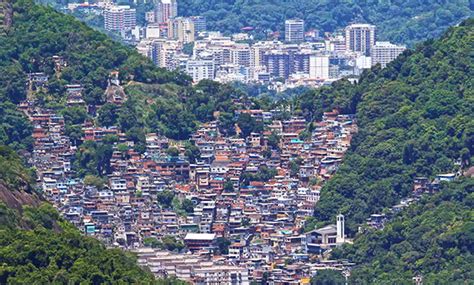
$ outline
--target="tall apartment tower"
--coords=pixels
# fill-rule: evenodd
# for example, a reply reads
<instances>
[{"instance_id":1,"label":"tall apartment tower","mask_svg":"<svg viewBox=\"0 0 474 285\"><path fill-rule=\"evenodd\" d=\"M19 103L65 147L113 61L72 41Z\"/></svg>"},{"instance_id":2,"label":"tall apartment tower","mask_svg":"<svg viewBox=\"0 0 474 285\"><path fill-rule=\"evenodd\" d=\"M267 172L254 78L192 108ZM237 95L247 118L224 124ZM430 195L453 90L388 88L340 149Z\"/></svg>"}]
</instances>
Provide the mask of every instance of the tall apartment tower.
<instances>
[{"instance_id":1,"label":"tall apartment tower","mask_svg":"<svg viewBox=\"0 0 474 285\"><path fill-rule=\"evenodd\" d=\"M213 60L189 60L186 65L186 73L192 77L194 82L196 83L204 79L208 79L213 80L215 77L215 65Z\"/></svg>"},{"instance_id":2,"label":"tall apartment tower","mask_svg":"<svg viewBox=\"0 0 474 285\"><path fill-rule=\"evenodd\" d=\"M264 54L263 59L264 65L266 68L271 77L278 78L288 79L290 72L290 56L287 52L281 51L271 51Z\"/></svg>"},{"instance_id":3,"label":"tall apartment tower","mask_svg":"<svg viewBox=\"0 0 474 285\"><path fill-rule=\"evenodd\" d=\"M251 53L250 46L247 44L236 44L233 48L232 46L230 57L231 55L231 62L234 64L247 67L250 67L251 63Z\"/></svg>"},{"instance_id":4,"label":"tall apartment tower","mask_svg":"<svg viewBox=\"0 0 474 285\"><path fill-rule=\"evenodd\" d=\"M380 63L382 68L383 68L390 62L399 56L406 48L405 46L401 46L395 45L389 42L378 42L372 47L371 51L371 55L372 65L376 65L376 64Z\"/></svg>"},{"instance_id":5,"label":"tall apartment tower","mask_svg":"<svg viewBox=\"0 0 474 285\"><path fill-rule=\"evenodd\" d=\"M195 29L194 22L189 18L178 17L168 20L168 39L175 39L181 42L186 43L194 42L195 38Z\"/></svg>"},{"instance_id":6,"label":"tall apartment tower","mask_svg":"<svg viewBox=\"0 0 474 285\"><path fill-rule=\"evenodd\" d=\"M155 5L155 19L156 23L160 24L163 23L167 23L169 19L171 19L178 16L178 5L177 0L157 0L156 4Z\"/></svg>"},{"instance_id":7,"label":"tall apartment tower","mask_svg":"<svg viewBox=\"0 0 474 285\"><path fill-rule=\"evenodd\" d=\"M302 42L304 39L304 21L300 19L291 19L285 21L285 41L290 42L296 42L294 43Z\"/></svg>"},{"instance_id":8,"label":"tall apartment tower","mask_svg":"<svg viewBox=\"0 0 474 285\"><path fill-rule=\"evenodd\" d=\"M370 56L372 46L375 45L376 37L376 28L374 25L366 24L353 24L345 27L345 36L346 50L355 52L359 52L365 55Z\"/></svg>"},{"instance_id":9,"label":"tall apartment tower","mask_svg":"<svg viewBox=\"0 0 474 285\"><path fill-rule=\"evenodd\" d=\"M136 25L136 10L132 9L128 6L122 5L124 6L112 6L108 8L104 11L104 28L109 31L116 31L121 32L129 30L134 29Z\"/></svg>"},{"instance_id":10,"label":"tall apartment tower","mask_svg":"<svg viewBox=\"0 0 474 285\"><path fill-rule=\"evenodd\" d=\"M336 224L337 230L336 243L344 243L345 239L345 224L344 217L342 214L338 214L336 218L337 218L337 222Z\"/></svg>"},{"instance_id":11,"label":"tall apartment tower","mask_svg":"<svg viewBox=\"0 0 474 285\"><path fill-rule=\"evenodd\" d=\"M290 54L292 55L290 59L290 72L291 74L300 73L305 74L309 74L310 70L310 61L311 53L307 51L300 51Z\"/></svg>"}]
</instances>

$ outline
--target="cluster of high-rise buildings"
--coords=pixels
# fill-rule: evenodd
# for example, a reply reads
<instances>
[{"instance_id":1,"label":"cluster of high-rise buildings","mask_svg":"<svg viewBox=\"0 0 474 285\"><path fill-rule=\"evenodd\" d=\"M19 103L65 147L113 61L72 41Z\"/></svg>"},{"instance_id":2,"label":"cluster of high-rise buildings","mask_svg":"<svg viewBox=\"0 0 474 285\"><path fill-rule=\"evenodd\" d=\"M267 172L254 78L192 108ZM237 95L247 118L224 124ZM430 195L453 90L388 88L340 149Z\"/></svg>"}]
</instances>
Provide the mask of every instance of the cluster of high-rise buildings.
<instances>
[{"instance_id":1,"label":"cluster of high-rise buildings","mask_svg":"<svg viewBox=\"0 0 474 285\"><path fill-rule=\"evenodd\" d=\"M187 17L183 17L178 14L178 0L155 0L153 9L145 14L146 23L143 27L137 24L136 9L123 5L116 5L109 1L100 1L96 4L78 4L70 9L93 7L99 9L104 14L104 29L120 34L126 42L135 45L139 52L148 57L158 66L171 70L180 70L190 75L195 83L206 78L221 82L240 81L246 83L261 83L280 91L290 87L305 86L319 87L344 77L357 78L363 70L378 64L384 67L404 51L406 47L383 41L377 41L377 31L376 26L364 23L351 24L342 31L321 33L317 30L307 30L303 19L289 19L285 21L285 33L281 39L255 41L252 35L247 32L249 27L243 28L241 33L230 35L224 35L218 31L208 31L205 17L199 15Z\"/></svg>"},{"instance_id":2,"label":"cluster of high-rise buildings","mask_svg":"<svg viewBox=\"0 0 474 285\"><path fill-rule=\"evenodd\" d=\"M365 69L378 64L384 67L404 51L405 47L386 42L377 41L377 30L375 25L355 23L348 26L341 32L320 34L317 30L306 31L304 19L286 19L284 38L280 41L276 39L255 42L249 33L240 33L225 37L218 31L207 31L205 18L201 16L183 17L178 15L178 0L156 0L155 9L146 13L146 27L136 27L135 10L125 6L109 6L104 10L105 29L121 32L123 36L135 44L139 52L152 59L155 64L170 70L180 70L190 75L195 83L205 78L222 82L238 81L249 83L253 82L267 84L272 88L279 90L303 85L317 87L334 81L343 77L357 77Z\"/></svg>"}]
</instances>

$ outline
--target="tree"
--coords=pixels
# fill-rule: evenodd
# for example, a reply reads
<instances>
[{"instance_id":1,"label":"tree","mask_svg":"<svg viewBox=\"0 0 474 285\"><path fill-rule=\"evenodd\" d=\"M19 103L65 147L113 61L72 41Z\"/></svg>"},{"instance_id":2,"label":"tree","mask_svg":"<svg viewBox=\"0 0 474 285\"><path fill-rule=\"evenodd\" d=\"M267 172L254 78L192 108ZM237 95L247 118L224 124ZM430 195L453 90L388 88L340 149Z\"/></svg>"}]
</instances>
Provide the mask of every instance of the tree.
<instances>
[{"instance_id":1,"label":"tree","mask_svg":"<svg viewBox=\"0 0 474 285\"><path fill-rule=\"evenodd\" d=\"M219 237L216 239L216 243L219 253L219 254L224 255L228 254L228 249L231 243L229 240L223 237Z\"/></svg>"},{"instance_id":2,"label":"tree","mask_svg":"<svg viewBox=\"0 0 474 285\"><path fill-rule=\"evenodd\" d=\"M318 270L316 274L311 280L311 284L314 285L341 285L345 284L345 278L340 271L336 270Z\"/></svg>"},{"instance_id":3,"label":"tree","mask_svg":"<svg viewBox=\"0 0 474 285\"><path fill-rule=\"evenodd\" d=\"M191 43L187 43L183 45L183 47L182 51L184 54L191 55L193 54L194 43L193 42Z\"/></svg>"},{"instance_id":4,"label":"tree","mask_svg":"<svg viewBox=\"0 0 474 285\"><path fill-rule=\"evenodd\" d=\"M232 181L228 180L224 183L224 192L225 192L229 193L234 192L234 183L233 185Z\"/></svg>"},{"instance_id":5,"label":"tree","mask_svg":"<svg viewBox=\"0 0 474 285\"><path fill-rule=\"evenodd\" d=\"M147 237L143 239L143 244L146 246L154 248L161 248L163 247L162 243L156 238L154 237Z\"/></svg>"},{"instance_id":6,"label":"tree","mask_svg":"<svg viewBox=\"0 0 474 285\"><path fill-rule=\"evenodd\" d=\"M179 155L179 150L175 147L169 147L166 151L167 155L171 157L178 157Z\"/></svg>"},{"instance_id":7,"label":"tree","mask_svg":"<svg viewBox=\"0 0 474 285\"><path fill-rule=\"evenodd\" d=\"M185 155L190 163L195 163L196 161L196 159L200 158L200 151L198 147L193 143L188 141L186 141L185 146Z\"/></svg>"},{"instance_id":8,"label":"tree","mask_svg":"<svg viewBox=\"0 0 474 285\"><path fill-rule=\"evenodd\" d=\"M77 146L80 144L84 136L84 133L81 125L66 125L65 128L65 133L70 139L72 143L72 145Z\"/></svg>"},{"instance_id":9,"label":"tree","mask_svg":"<svg viewBox=\"0 0 474 285\"><path fill-rule=\"evenodd\" d=\"M12 64L11 66L4 67L0 67L0 94L4 94L6 98L11 102L17 104L21 101L25 99L26 95L26 74L22 70L20 65L16 64Z\"/></svg>"},{"instance_id":10,"label":"tree","mask_svg":"<svg viewBox=\"0 0 474 285\"><path fill-rule=\"evenodd\" d=\"M99 177L92 175L86 175L83 180L85 185L92 186L96 187L98 189L102 189L104 186L104 180Z\"/></svg>"},{"instance_id":11,"label":"tree","mask_svg":"<svg viewBox=\"0 0 474 285\"><path fill-rule=\"evenodd\" d=\"M194 209L194 205L192 201L188 199L184 199L181 203L181 209L183 209L187 214L193 213Z\"/></svg>"},{"instance_id":12,"label":"tree","mask_svg":"<svg viewBox=\"0 0 474 285\"><path fill-rule=\"evenodd\" d=\"M166 190L164 191L158 192L157 196L157 200L163 207L167 208L171 208L172 202L174 197L174 193L170 191Z\"/></svg>"},{"instance_id":13,"label":"tree","mask_svg":"<svg viewBox=\"0 0 474 285\"><path fill-rule=\"evenodd\" d=\"M300 157L297 158L290 161L290 176L294 177L297 176L300 170L300 167L302 162L302 158Z\"/></svg>"},{"instance_id":14,"label":"tree","mask_svg":"<svg viewBox=\"0 0 474 285\"><path fill-rule=\"evenodd\" d=\"M139 126L140 122L140 117L136 108L137 103L136 99L129 97L127 101L122 105L118 114L118 122L120 126L123 131L127 131L135 127Z\"/></svg>"},{"instance_id":15,"label":"tree","mask_svg":"<svg viewBox=\"0 0 474 285\"><path fill-rule=\"evenodd\" d=\"M97 176L101 176L110 173L110 160L113 153L113 149L112 144L118 139L114 136L105 136L102 142L98 143L91 141L86 141L80 146L78 151L76 154L76 159L73 165L74 169L78 170L80 176L84 176L88 174Z\"/></svg>"},{"instance_id":16,"label":"tree","mask_svg":"<svg viewBox=\"0 0 474 285\"><path fill-rule=\"evenodd\" d=\"M173 236L171 236L167 235L169 236L164 236L161 240L163 249L165 249L171 251L180 251L184 248L184 244L180 241L176 240L177 239Z\"/></svg>"},{"instance_id":17,"label":"tree","mask_svg":"<svg viewBox=\"0 0 474 285\"><path fill-rule=\"evenodd\" d=\"M32 130L33 129L26 116L17 110L15 105L9 102L0 103L0 144L8 145L16 150L25 149L31 150L33 143L31 136Z\"/></svg>"},{"instance_id":18,"label":"tree","mask_svg":"<svg viewBox=\"0 0 474 285\"><path fill-rule=\"evenodd\" d=\"M268 136L267 140L268 146L273 149L278 150L279 150L279 148L280 140L281 140L279 135L278 135L274 132L273 132Z\"/></svg>"},{"instance_id":19,"label":"tree","mask_svg":"<svg viewBox=\"0 0 474 285\"><path fill-rule=\"evenodd\" d=\"M118 118L118 107L115 105L110 103L106 103L99 109L97 118L100 125L103 126L107 127L114 126L117 124Z\"/></svg>"},{"instance_id":20,"label":"tree","mask_svg":"<svg viewBox=\"0 0 474 285\"><path fill-rule=\"evenodd\" d=\"M222 112L219 117L219 128L221 132L227 136L231 136L235 135L235 126L236 122L232 113L224 112Z\"/></svg>"},{"instance_id":21,"label":"tree","mask_svg":"<svg viewBox=\"0 0 474 285\"><path fill-rule=\"evenodd\" d=\"M238 119L237 122L238 125L241 130L241 137L246 138L253 132L259 133L263 131L263 123L258 121L249 114L245 113L241 114L240 114Z\"/></svg>"},{"instance_id":22,"label":"tree","mask_svg":"<svg viewBox=\"0 0 474 285\"><path fill-rule=\"evenodd\" d=\"M62 110L62 114L67 125L76 125L84 123L84 122L88 117L88 115L85 108L81 107L70 107Z\"/></svg>"},{"instance_id":23,"label":"tree","mask_svg":"<svg viewBox=\"0 0 474 285\"><path fill-rule=\"evenodd\" d=\"M98 87L94 87L90 88L86 88L85 92L84 97L85 102L90 105L99 105L103 104L105 100L104 95L104 90Z\"/></svg>"}]
</instances>

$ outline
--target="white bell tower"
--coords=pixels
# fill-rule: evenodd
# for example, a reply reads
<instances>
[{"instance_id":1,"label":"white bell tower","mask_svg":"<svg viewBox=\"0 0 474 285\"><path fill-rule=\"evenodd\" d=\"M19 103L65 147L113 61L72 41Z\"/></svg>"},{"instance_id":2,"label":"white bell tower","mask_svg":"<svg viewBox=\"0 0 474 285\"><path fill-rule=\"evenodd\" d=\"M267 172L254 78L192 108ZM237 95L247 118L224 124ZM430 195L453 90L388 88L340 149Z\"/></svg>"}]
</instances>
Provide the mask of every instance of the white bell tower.
<instances>
[{"instance_id":1,"label":"white bell tower","mask_svg":"<svg viewBox=\"0 0 474 285\"><path fill-rule=\"evenodd\" d=\"M336 218L337 218L337 222L336 227L337 225L337 230L336 243L344 243L345 241L345 224L344 217L342 214L338 214Z\"/></svg>"}]
</instances>

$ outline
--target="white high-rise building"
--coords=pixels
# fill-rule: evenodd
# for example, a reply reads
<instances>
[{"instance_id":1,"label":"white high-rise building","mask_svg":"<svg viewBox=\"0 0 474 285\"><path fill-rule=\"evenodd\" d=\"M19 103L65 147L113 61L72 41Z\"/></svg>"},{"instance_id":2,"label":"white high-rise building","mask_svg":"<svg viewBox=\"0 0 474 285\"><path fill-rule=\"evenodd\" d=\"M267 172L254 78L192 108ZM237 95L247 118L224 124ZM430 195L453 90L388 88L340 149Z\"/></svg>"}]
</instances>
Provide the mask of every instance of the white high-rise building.
<instances>
[{"instance_id":1,"label":"white high-rise building","mask_svg":"<svg viewBox=\"0 0 474 285\"><path fill-rule=\"evenodd\" d=\"M209 79L211 80L215 78L215 65L213 60L190 60L187 62L186 69L186 73L192 77L194 82L196 83L204 79Z\"/></svg>"},{"instance_id":2,"label":"white high-rise building","mask_svg":"<svg viewBox=\"0 0 474 285\"><path fill-rule=\"evenodd\" d=\"M178 5L177 0L157 0L156 4L155 5L155 19L156 23L160 24L165 23L170 19L177 17L178 13Z\"/></svg>"},{"instance_id":3,"label":"white high-rise building","mask_svg":"<svg viewBox=\"0 0 474 285\"><path fill-rule=\"evenodd\" d=\"M371 52L372 64L373 65L380 63L382 68L383 68L390 62L396 58L407 49L406 48L405 46L400 46L393 44L389 42L377 42L372 48Z\"/></svg>"},{"instance_id":4,"label":"white high-rise building","mask_svg":"<svg viewBox=\"0 0 474 285\"><path fill-rule=\"evenodd\" d=\"M376 37L376 28L374 25L366 24L353 24L345 27L345 36L346 50L355 52L359 52L365 55L369 56L371 51L372 46L375 45Z\"/></svg>"},{"instance_id":5,"label":"white high-rise building","mask_svg":"<svg viewBox=\"0 0 474 285\"><path fill-rule=\"evenodd\" d=\"M111 6L104 10L104 28L109 31L115 31L122 32L134 29L136 25L136 10L124 5L122 6Z\"/></svg>"},{"instance_id":6,"label":"white high-rise building","mask_svg":"<svg viewBox=\"0 0 474 285\"><path fill-rule=\"evenodd\" d=\"M291 19L285 21L285 41L290 42L303 42L304 38L304 21L300 19Z\"/></svg>"},{"instance_id":7,"label":"white high-rise building","mask_svg":"<svg viewBox=\"0 0 474 285\"><path fill-rule=\"evenodd\" d=\"M322 79L329 79L329 56L323 55L311 55L310 57L309 72L310 78L317 79L315 78Z\"/></svg>"},{"instance_id":8,"label":"white high-rise building","mask_svg":"<svg viewBox=\"0 0 474 285\"><path fill-rule=\"evenodd\" d=\"M250 46L247 44L236 44L230 51L231 62L234 64L240 65L241 66L250 67L251 63L251 55Z\"/></svg>"}]
</instances>

